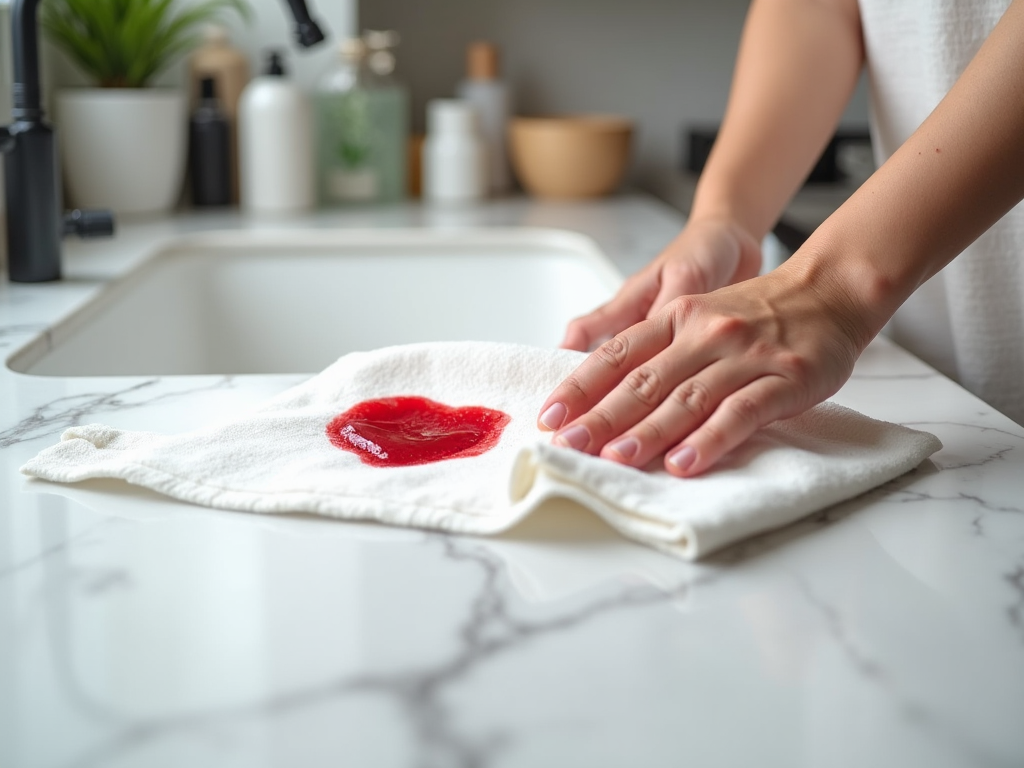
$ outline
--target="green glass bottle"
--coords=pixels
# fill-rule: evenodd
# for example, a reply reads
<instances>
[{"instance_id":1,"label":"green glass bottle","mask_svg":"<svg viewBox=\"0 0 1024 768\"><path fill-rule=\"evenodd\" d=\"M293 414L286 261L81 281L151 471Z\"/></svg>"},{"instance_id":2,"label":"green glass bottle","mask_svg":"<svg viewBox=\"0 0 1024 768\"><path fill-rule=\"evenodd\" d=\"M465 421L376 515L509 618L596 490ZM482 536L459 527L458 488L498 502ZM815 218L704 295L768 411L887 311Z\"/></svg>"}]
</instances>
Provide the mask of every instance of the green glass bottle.
<instances>
[{"instance_id":1,"label":"green glass bottle","mask_svg":"<svg viewBox=\"0 0 1024 768\"><path fill-rule=\"evenodd\" d=\"M390 51L395 39L380 33L368 33L367 39L353 38L340 43L338 60L319 82L316 95L318 144L318 190L321 204L328 207L357 203L390 202L404 199L407 190L408 92L393 76L394 58Z\"/></svg>"},{"instance_id":2,"label":"green glass bottle","mask_svg":"<svg viewBox=\"0 0 1024 768\"><path fill-rule=\"evenodd\" d=\"M367 80L370 86L370 111L375 134L374 143L374 162L379 174L381 186L379 200L384 201L394 201L404 199L408 194L408 168L407 153L410 130L410 100L408 90L395 76L395 58L393 50L399 43L398 33L390 30L364 32L363 39L367 49Z\"/></svg>"}]
</instances>

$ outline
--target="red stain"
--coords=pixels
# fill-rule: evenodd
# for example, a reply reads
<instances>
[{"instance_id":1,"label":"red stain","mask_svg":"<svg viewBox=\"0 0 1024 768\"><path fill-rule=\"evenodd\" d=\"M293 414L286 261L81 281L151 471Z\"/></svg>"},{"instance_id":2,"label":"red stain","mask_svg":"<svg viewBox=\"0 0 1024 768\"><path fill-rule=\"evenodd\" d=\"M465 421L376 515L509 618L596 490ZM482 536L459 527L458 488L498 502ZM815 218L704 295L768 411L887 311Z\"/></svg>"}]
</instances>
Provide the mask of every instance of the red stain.
<instances>
[{"instance_id":1,"label":"red stain","mask_svg":"<svg viewBox=\"0 0 1024 768\"><path fill-rule=\"evenodd\" d=\"M481 455L495 446L511 417L504 412L479 406L452 407L423 397L400 396L363 401L331 420L325 432L334 446L357 455L363 463L375 466L413 466L451 459Z\"/></svg>"}]
</instances>

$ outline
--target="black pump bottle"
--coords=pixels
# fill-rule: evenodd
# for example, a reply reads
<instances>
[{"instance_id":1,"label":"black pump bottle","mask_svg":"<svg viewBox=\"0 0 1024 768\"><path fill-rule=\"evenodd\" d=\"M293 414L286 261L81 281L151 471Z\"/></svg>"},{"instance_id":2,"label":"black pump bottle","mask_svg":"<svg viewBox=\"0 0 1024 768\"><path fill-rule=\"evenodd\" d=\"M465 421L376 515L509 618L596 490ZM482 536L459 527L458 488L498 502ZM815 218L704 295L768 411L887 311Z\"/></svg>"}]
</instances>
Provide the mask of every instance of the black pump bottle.
<instances>
[{"instance_id":1,"label":"black pump bottle","mask_svg":"<svg viewBox=\"0 0 1024 768\"><path fill-rule=\"evenodd\" d=\"M191 115L189 136L191 187L193 203L196 207L228 206L231 202L231 180L232 176L230 138L230 130L228 121L217 100L215 79L205 77L200 84L201 91L199 104Z\"/></svg>"}]
</instances>

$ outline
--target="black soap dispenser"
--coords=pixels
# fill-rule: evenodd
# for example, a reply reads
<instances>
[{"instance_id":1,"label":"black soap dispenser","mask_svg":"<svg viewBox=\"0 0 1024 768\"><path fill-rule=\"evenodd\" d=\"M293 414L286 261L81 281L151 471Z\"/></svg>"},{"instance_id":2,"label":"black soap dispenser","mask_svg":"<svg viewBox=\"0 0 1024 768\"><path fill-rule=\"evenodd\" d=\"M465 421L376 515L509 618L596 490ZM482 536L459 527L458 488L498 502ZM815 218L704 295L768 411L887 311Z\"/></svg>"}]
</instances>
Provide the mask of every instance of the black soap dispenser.
<instances>
[{"instance_id":1,"label":"black soap dispenser","mask_svg":"<svg viewBox=\"0 0 1024 768\"><path fill-rule=\"evenodd\" d=\"M232 176L231 159L230 126L217 98L215 80L211 78L203 78L200 82L200 100L190 119L190 167L193 204L197 207L228 206L231 202L231 180Z\"/></svg>"}]
</instances>

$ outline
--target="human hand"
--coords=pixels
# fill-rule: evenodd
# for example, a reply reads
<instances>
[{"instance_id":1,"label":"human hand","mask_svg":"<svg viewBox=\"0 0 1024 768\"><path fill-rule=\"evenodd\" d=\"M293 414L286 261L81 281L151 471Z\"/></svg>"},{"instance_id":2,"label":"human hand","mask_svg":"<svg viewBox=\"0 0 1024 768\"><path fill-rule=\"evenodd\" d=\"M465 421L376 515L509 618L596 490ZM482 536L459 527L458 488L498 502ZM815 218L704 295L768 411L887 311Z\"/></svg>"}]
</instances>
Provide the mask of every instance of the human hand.
<instances>
[{"instance_id":1,"label":"human hand","mask_svg":"<svg viewBox=\"0 0 1024 768\"><path fill-rule=\"evenodd\" d=\"M837 280L808 278L808 270L786 264L771 273L703 295L688 295L673 300L660 311L605 342L545 400L539 419L540 428L558 430L553 442L631 466L643 467L666 450L665 469L676 476L689 477L706 471L759 428L778 419L796 415L834 394L851 374L856 358L880 326L870 307L859 306Z\"/></svg>"},{"instance_id":2,"label":"human hand","mask_svg":"<svg viewBox=\"0 0 1024 768\"><path fill-rule=\"evenodd\" d=\"M760 270L762 258L760 246L756 239L738 225L725 219L692 220L663 252L644 269L627 279L613 299L587 315L573 320L569 325L561 347L586 352L597 343L657 313L667 304L678 296L703 293L756 276Z\"/></svg>"}]
</instances>

